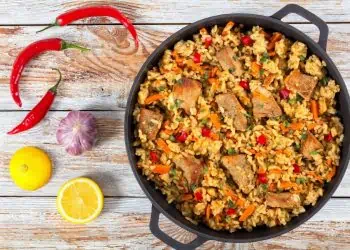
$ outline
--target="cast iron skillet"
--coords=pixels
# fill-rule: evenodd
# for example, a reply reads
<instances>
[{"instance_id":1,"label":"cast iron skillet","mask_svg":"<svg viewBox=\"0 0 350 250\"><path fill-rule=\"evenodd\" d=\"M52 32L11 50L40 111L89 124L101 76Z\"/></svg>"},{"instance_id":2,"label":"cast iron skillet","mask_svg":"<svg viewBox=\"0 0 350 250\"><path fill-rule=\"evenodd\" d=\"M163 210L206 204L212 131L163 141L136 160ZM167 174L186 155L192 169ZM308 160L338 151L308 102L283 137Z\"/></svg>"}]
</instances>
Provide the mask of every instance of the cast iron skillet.
<instances>
[{"instance_id":1,"label":"cast iron skillet","mask_svg":"<svg viewBox=\"0 0 350 250\"><path fill-rule=\"evenodd\" d=\"M349 96L344 81L336 67L326 52L326 48L328 36L328 27L326 23L314 14L295 4L291 4L286 6L270 17L258 15L246 14L228 14L211 17L201 20L189 25L172 35L155 50L141 68L134 82L128 99L125 120L125 133L126 147L130 163L135 176L141 187L153 204L150 225L150 229L153 234L168 245L177 249L194 249L209 240L240 243L264 240L281 235L297 227L309 219L320 210L331 197L340 183L346 170L349 158L349 151L350 129L346 126L350 126L350 113ZM301 41L307 45L312 54L315 54L327 63L327 69L330 75L341 87L341 91L337 98L339 114L344 125L344 140L341 152L341 157L340 166L337 170L336 174L331 182L325 185L325 191L323 197L320 198L315 206L306 207L306 212L294 218L285 226L279 226L271 228L263 227L254 228L252 232L241 230L234 233L215 231L202 224L197 226L187 221L173 205L169 205L161 192L155 189L153 184L144 177L141 172L136 166L137 160L132 143L134 140L134 127L132 114L137 100L137 95L140 85L146 77L147 71L156 66L166 49L172 49L176 42L183 39L192 39L193 34L198 33L200 29L204 27L209 28L217 24L223 26L230 20L240 24L244 24L248 28L254 25L258 25L267 30L281 32L291 39ZM185 229L197 235L196 239L187 244L180 243L160 230L159 225L159 217L160 213L164 214L171 221ZM318 43L314 42L311 38L292 26L281 21L281 19L291 13L295 13L305 18L318 27L320 34Z\"/></svg>"}]
</instances>

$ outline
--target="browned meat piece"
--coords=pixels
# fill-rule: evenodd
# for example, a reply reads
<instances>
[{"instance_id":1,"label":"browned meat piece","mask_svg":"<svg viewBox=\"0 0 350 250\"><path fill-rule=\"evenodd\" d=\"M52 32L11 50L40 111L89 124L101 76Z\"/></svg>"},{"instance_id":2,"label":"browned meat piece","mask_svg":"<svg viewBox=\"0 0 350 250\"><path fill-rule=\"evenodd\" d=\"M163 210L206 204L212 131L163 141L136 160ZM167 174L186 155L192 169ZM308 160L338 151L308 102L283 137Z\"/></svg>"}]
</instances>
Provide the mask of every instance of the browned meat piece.
<instances>
[{"instance_id":1,"label":"browned meat piece","mask_svg":"<svg viewBox=\"0 0 350 250\"><path fill-rule=\"evenodd\" d=\"M237 59L236 55L230 47L225 47L216 53L216 56L220 64L224 70L229 70L233 75L237 76L241 76L243 73L242 67L242 63Z\"/></svg>"},{"instance_id":2,"label":"browned meat piece","mask_svg":"<svg viewBox=\"0 0 350 250\"><path fill-rule=\"evenodd\" d=\"M197 101L199 96L200 96L202 91L201 89L201 85L199 81L187 78L183 78L181 83L174 85L173 90L175 99L180 100L180 107L184 109L187 114L190 114L190 109L195 107Z\"/></svg>"},{"instance_id":3,"label":"browned meat piece","mask_svg":"<svg viewBox=\"0 0 350 250\"><path fill-rule=\"evenodd\" d=\"M144 108L140 110L139 125L139 129L146 135L148 140L154 140L156 137L158 132L161 127L162 122L163 118L163 115L157 112L146 109L145 110Z\"/></svg>"},{"instance_id":4,"label":"browned meat piece","mask_svg":"<svg viewBox=\"0 0 350 250\"><path fill-rule=\"evenodd\" d=\"M245 115L245 111L233 93L229 93L225 94L220 94L216 96L216 102L218 106L223 108L225 110L224 111L223 115L227 116L233 119L233 124L236 129L241 131L245 131L247 127L247 119Z\"/></svg>"},{"instance_id":5,"label":"browned meat piece","mask_svg":"<svg viewBox=\"0 0 350 250\"><path fill-rule=\"evenodd\" d=\"M290 193L289 192L279 193L274 193L268 192L266 196L266 202L267 206L277 208L282 208L291 209L299 207L301 203L299 195Z\"/></svg>"},{"instance_id":6,"label":"browned meat piece","mask_svg":"<svg viewBox=\"0 0 350 250\"><path fill-rule=\"evenodd\" d=\"M306 100L310 100L310 98L316 85L317 85L317 78L316 78L302 73L298 70L293 70L285 79L284 81L287 87L288 88L295 91L302 96Z\"/></svg>"},{"instance_id":7,"label":"browned meat piece","mask_svg":"<svg viewBox=\"0 0 350 250\"><path fill-rule=\"evenodd\" d=\"M234 181L242 191L243 192L247 194L254 188L254 174L252 170L250 165L248 163L244 154L238 154L240 155L228 156L224 156L221 160L224 167L228 170L232 177Z\"/></svg>"},{"instance_id":8,"label":"browned meat piece","mask_svg":"<svg viewBox=\"0 0 350 250\"><path fill-rule=\"evenodd\" d=\"M173 158L174 162L178 168L182 169L184 176L188 182L189 185L193 185L193 184L197 185L199 183L202 173L202 169L203 167L200 161L194 157L190 155L177 155Z\"/></svg>"},{"instance_id":9,"label":"browned meat piece","mask_svg":"<svg viewBox=\"0 0 350 250\"><path fill-rule=\"evenodd\" d=\"M281 109L275 100L273 96L269 91L262 87L258 87L253 91L252 95L253 95L252 99L253 107L253 114L255 118L270 117L274 117L282 115L282 111Z\"/></svg>"},{"instance_id":10,"label":"browned meat piece","mask_svg":"<svg viewBox=\"0 0 350 250\"><path fill-rule=\"evenodd\" d=\"M314 152L319 149L323 149L323 146L316 138L312 133L308 132L307 138L305 140L302 145L301 150L302 153L305 158L310 159L312 158L311 155Z\"/></svg>"}]
</instances>

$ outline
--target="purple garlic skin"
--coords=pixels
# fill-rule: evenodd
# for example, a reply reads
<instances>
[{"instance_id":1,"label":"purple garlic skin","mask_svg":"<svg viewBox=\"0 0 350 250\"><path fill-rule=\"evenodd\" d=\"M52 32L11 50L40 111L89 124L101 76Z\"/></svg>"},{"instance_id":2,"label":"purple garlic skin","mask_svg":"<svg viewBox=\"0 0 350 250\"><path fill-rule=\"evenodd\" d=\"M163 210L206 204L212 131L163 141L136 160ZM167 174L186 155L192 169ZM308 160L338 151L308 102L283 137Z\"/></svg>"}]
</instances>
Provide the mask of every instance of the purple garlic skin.
<instances>
[{"instance_id":1,"label":"purple garlic skin","mask_svg":"<svg viewBox=\"0 0 350 250\"><path fill-rule=\"evenodd\" d=\"M56 136L58 143L64 146L67 152L71 155L80 155L84 152L92 149L97 140L97 126L95 117L91 113L82 111L71 111L65 118L61 120L57 131Z\"/></svg>"}]
</instances>

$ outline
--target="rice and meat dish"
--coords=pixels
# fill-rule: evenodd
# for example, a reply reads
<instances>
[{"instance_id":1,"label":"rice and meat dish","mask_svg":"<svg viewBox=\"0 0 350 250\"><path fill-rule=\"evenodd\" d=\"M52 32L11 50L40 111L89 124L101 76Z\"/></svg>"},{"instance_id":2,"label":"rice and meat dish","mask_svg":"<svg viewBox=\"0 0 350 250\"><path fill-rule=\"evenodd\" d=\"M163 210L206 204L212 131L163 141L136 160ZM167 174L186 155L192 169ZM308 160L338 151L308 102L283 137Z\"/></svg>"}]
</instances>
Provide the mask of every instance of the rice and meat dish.
<instances>
[{"instance_id":1,"label":"rice and meat dish","mask_svg":"<svg viewBox=\"0 0 350 250\"><path fill-rule=\"evenodd\" d=\"M341 143L343 139L343 126L336 114L335 94L341 89L327 74L325 62L309 52L306 45L298 41L292 41L279 32L270 33L257 26L249 30L230 21L225 27L214 26L211 30L202 29L191 40L178 42L173 49L165 52L158 66L150 70L138 93L138 101L133 114L136 127L134 144L139 161L137 165L164 195L169 203L173 203L191 223L204 223L214 230L227 230L231 232L243 228L249 231L260 225L271 227L285 224L293 217L305 211L305 206L315 205L319 197L323 195L323 186L333 178L339 165Z\"/></svg>"}]
</instances>

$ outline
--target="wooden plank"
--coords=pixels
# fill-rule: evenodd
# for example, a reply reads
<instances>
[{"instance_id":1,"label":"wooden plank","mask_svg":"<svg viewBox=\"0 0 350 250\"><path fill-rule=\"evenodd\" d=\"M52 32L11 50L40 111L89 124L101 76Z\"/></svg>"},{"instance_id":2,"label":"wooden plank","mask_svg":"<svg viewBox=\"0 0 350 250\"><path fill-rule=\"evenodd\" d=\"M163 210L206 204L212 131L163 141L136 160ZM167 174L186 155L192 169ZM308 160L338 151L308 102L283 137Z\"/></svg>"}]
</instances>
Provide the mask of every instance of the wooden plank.
<instances>
[{"instance_id":1,"label":"wooden plank","mask_svg":"<svg viewBox=\"0 0 350 250\"><path fill-rule=\"evenodd\" d=\"M144 196L144 194L138 185L129 165L125 149L123 132L124 112L120 111L106 112L98 111L93 112L98 121L100 138L96 147L90 152L85 153L84 155L75 157L68 155L60 145L57 145L56 138L56 131L60 120L67 115L68 112L50 112L42 122L36 127L31 130L17 135L9 136L4 133L9 130L22 119L25 114L24 112L0 112L0 177L0 196L55 196L62 184L69 179L80 176L89 176L100 183L106 196ZM25 145L31 145L39 147L48 152L52 158L54 165L54 174L49 184L43 188L35 192L25 192L16 187L12 182L9 176L8 166L12 153ZM346 175L334 196L342 197L350 196L350 174L348 170Z\"/></svg>"},{"instance_id":2,"label":"wooden plank","mask_svg":"<svg viewBox=\"0 0 350 250\"><path fill-rule=\"evenodd\" d=\"M130 87L140 67L153 50L168 36L182 27L181 25L141 25L137 27L139 32L142 45L139 50L135 52L133 43L126 31L122 27L102 26L72 26L56 30L49 31L45 34L35 35L36 27L0 27L0 49L3 53L0 59L0 110L17 110L17 107L12 100L9 91L9 77L13 62L19 51L29 43L39 39L56 36L79 43L91 48L92 52L80 53L75 50L47 53L32 61L26 69L20 82L21 95L23 99L23 109L31 109L48 89L57 80L57 73L50 68L57 67L61 69L64 76L64 80L59 88L59 93L52 108L54 110L88 109L97 110L119 110L124 108ZM346 82L350 84L350 66L347 59L350 55L348 44L348 39L350 35L350 24L332 25L330 27L330 37L328 47L329 54L339 68ZM315 25L295 25L315 39L318 35Z\"/></svg>"},{"instance_id":3,"label":"wooden plank","mask_svg":"<svg viewBox=\"0 0 350 250\"><path fill-rule=\"evenodd\" d=\"M109 4L118 8L133 21L137 23L186 23L193 22L206 17L222 14L233 13L251 13L267 15L271 15L289 3L296 3L308 9L328 22L341 22L350 21L350 5L348 1L344 0L331 0L327 1L317 0L310 1L300 0L296 1L288 0L277 1L271 0L265 0L262 6L261 1L256 0L248 1L239 0L235 1L216 0L214 5L212 0L196 0L192 1L182 0L155 0L151 1L133 0L116 1L110 0L79 1L65 0L58 2L54 0L30 0L26 1L14 0L12 1L0 0L0 24L46 24L54 21L53 19L60 14L68 10L87 5ZM304 19L293 16L287 19L289 21L304 21ZM106 19L98 19L94 21L100 23L105 23Z\"/></svg>"},{"instance_id":4,"label":"wooden plank","mask_svg":"<svg viewBox=\"0 0 350 250\"><path fill-rule=\"evenodd\" d=\"M87 225L73 225L62 220L55 209L55 198L2 198L0 200L0 248L8 248L25 249L29 248L42 249L52 249L58 246L62 249L98 249L105 248L114 249L118 248L141 249L163 249L167 246L152 235L149 229L150 210L151 204L147 198L106 198L105 203L105 208L101 216L95 221ZM342 249L350 244L350 217L348 211L350 204L350 199L332 199L319 213L308 222L291 232L279 237L265 241L247 244L234 244L209 241L199 249L326 249ZM187 232L161 215L160 227L171 236L183 242L188 242L195 237L192 233Z\"/></svg>"}]
</instances>

